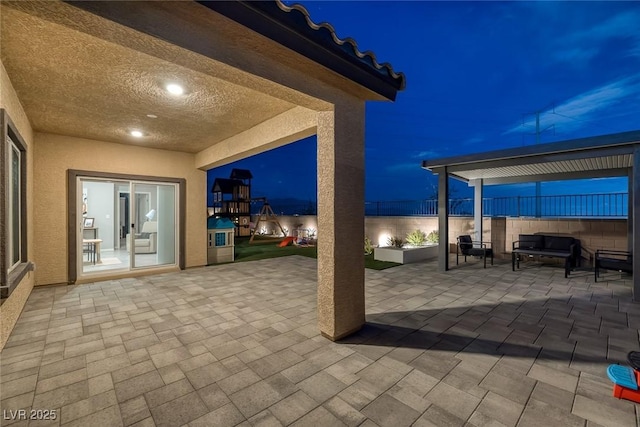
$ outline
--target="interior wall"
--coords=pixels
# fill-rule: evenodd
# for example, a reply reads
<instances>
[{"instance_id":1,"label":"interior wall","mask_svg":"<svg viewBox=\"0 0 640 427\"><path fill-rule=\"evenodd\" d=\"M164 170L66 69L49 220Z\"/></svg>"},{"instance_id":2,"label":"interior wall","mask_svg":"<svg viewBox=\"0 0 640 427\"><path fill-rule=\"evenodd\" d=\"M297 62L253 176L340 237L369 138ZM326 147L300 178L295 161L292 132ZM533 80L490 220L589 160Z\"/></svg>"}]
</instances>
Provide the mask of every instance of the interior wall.
<instances>
[{"instance_id":1,"label":"interior wall","mask_svg":"<svg viewBox=\"0 0 640 427\"><path fill-rule=\"evenodd\" d=\"M0 108L5 109L25 142L27 151L27 232L28 260L34 261L34 229L33 224L34 200L33 196L34 180L34 152L33 133L30 123L1 61L0 62ZM28 272L9 297L0 307L0 351L3 348L34 286L35 272Z\"/></svg>"},{"instance_id":2,"label":"interior wall","mask_svg":"<svg viewBox=\"0 0 640 427\"><path fill-rule=\"evenodd\" d=\"M39 216L35 219L34 230L38 238L38 244L35 250L35 259L38 264L36 279L36 285L63 283L68 282L67 259L68 255L67 238L67 170L71 169L123 174L181 178L186 178L186 207L185 266L189 267L206 265L206 172L196 169L193 154L151 149L44 133L36 133L34 137L36 146L35 159L35 211L49 213L45 216Z\"/></svg>"},{"instance_id":3,"label":"interior wall","mask_svg":"<svg viewBox=\"0 0 640 427\"><path fill-rule=\"evenodd\" d=\"M136 222L137 224L138 230L141 230L142 224L147 221L146 214L152 209L158 209L158 189L156 185L139 184L135 185L136 197L146 198L146 202L142 203L137 202L138 209Z\"/></svg>"},{"instance_id":4,"label":"interior wall","mask_svg":"<svg viewBox=\"0 0 640 427\"><path fill-rule=\"evenodd\" d=\"M83 181L83 193L87 193L87 218L94 218L94 227L98 228L98 236L102 241L101 246L101 250L114 250L114 235L115 231L114 227L115 215L114 196L115 188L112 182Z\"/></svg>"}]
</instances>

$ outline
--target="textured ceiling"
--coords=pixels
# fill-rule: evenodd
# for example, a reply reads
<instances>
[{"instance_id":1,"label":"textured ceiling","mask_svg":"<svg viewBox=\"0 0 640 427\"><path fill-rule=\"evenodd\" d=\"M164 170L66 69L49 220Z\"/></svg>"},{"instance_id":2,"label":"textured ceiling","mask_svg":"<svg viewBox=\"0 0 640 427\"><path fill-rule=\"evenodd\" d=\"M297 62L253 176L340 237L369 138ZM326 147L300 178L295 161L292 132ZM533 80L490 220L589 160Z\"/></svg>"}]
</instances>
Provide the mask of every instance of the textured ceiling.
<instances>
[{"instance_id":1,"label":"textured ceiling","mask_svg":"<svg viewBox=\"0 0 640 427\"><path fill-rule=\"evenodd\" d=\"M83 12L69 5L51 6L51 13L65 14L64 19L41 19L43 3L32 5L24 3L8 4L3 1L0 5L1 27L0 52L2 60L34 129L39 131L142 146L195 153L290 109L296 105L254 90L230 83L206 73L173 63L168 56L175 55L179 49L162 41ZM130 39L120 44L95 37L90 27L97 24L113 28L120 39ZM167 52L167 57L152 56L124 46L131 45L131 37L140 45L154 45L150 50ZM186 94L176 97L166 93L165 84L178 81L186 88ZM214 69L218 64L204 57L197 57L198 70ZM87 31L79 31L57 23L65 21L86 22ZM140 129L144 134L144 138L134 138L128 133L133 129ZM156 119L148 118L147 114L157 115ZM184 55L196 56L185 50ZM38 13L30 12L39 7Z\"/></svg>"}]
</instances>

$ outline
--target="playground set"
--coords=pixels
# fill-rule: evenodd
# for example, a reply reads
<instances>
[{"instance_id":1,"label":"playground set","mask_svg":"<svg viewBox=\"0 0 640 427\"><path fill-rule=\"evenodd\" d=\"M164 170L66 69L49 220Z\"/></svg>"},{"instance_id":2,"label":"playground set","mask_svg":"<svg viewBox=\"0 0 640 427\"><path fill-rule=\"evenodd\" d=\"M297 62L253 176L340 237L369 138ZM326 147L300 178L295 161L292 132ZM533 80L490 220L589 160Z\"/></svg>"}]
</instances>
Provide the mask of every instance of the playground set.
<instances>
[{"instance_id":1,"label":"playground set","mask_svg":"<svg viewBox=\"0 0 640 427\"><path fill-rule=\"evenodd\" d=\"M283 247L292 244L302 246L310 246L312 239L309 238L309 230L298 228L294 231L294 236L288 236L270 205L266 197L251 198L251 184L252 174L249 170L233 168L229 178L216 178L211 190L213 194L213 205L211 213L213 218L227 218L234 226L234 234L239 237L250 236L249 244L253 243L260 230L268 224L273 224L272 228L281 232L281 236L275 237L261 236L260 240L270 239L278 242L278 246ZM255 225L251 221L251 203L262 203Z\"/></svg>"},{"instance_id":2,"label":"playground set","mask_svg":"<svg viewBox=\"0 0 640 427\"><path fill-rule=\"evenodd\" d=\"M627 359L631 367L615 364L610 365L607 369L607 374L610 380L614 383L613 390L613 396L618 398L640 403L640 352L636 351L632 351L628 353Z\"/></svg>"},{"instance_id":3,"label":"playground set","mask_svg":"<svg viewBox=\"0 0 640 427\"><path fill-rule=\"evenodd\" d=\"M211 191L213 194L213 209L212 216L219 218L228 218L235 226L235 236L249 236L251 233L250 225L251 195L251 180L253 177L249 170L233 168L229 178L216 178L213 184Z\"/></svg>"}]
</instances>

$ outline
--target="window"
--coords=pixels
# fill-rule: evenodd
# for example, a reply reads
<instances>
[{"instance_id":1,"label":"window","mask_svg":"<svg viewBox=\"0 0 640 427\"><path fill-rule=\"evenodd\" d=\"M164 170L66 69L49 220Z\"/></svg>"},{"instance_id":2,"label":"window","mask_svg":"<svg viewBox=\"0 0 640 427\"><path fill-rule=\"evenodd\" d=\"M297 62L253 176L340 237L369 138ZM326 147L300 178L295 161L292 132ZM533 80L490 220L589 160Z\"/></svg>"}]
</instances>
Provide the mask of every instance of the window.
<instances>
[{"instance_id":1,"label":"window","mask_svg":"<svg viewBox=\"0 0 640 427\"><path fill-rule=\"evenodd\" d=\"M27 272L32 270L32 264L27 260L26 185L26 160L27 156L26 145L4 109L0 109L0 143L1 147L0 168L1 174L0 179L6 184L0 187L0 199L4 201L4 205L0 212L0 221L7 232L0 235L0 298L4 300L20 282Z\"/></svg>"},{"instance_id":2,"label":"window","mask_svg":"<svg viewBox=\"0 0 640 427\"><path fill-rule=\"evenodd\" d=\"M13 270L16 266L20 264L21 258L21 220L20 216L21 210L21 203L20 199L21 189L21 164L20 160L21 156L20 152L11 138L7 138L10 148L9 175L10 179L9 188L9 224L8 231L10 244L8 245L9 259L9 271Z\"/></svg>"},{"instance_id":3,"label":"window","mask_svg":"<svg viewBox=\"0 0 640 427\"><path fill-rule=\"evenodd\" d=\"M226 246L226 233L218 232L216 232L215 235L215 246L218 247L222 246Z\"/></svg>"}]
</instances>

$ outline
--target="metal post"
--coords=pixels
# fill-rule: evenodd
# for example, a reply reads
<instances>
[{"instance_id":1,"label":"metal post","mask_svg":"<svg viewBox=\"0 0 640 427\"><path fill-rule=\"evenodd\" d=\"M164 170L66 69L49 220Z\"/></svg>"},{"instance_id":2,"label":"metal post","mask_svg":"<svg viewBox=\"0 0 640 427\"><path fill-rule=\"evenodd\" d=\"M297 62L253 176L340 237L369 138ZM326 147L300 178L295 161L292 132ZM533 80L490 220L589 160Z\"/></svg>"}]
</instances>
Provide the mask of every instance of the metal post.
<instances>
[{"instance_id":1,"label":"metal post","mask_svg":"<svg viewBox=\"0 0 640 427\"><path fill-rule=\"evenodd\" d=\"M448 174L447 167L444 167L438 170L438 213L439 235L439 245L438 268L439 271L443 272L448 270L449 260L448 222L449 205L448 200Z\"/></svg>"},{"instance_id":2,"label":"metal post","mask_svg":"<svg viewBox=\"0 0 640 427\"><path fill-rule=\"evenodd\" d=\"M634 145L632 179L632 190L629 195L630 201L630 205L633 213L631 219L632 224L631 232L627 238L632 241L633 267L633 301L640 301L640 238L635 240L633 230L640 230L640 145Z\"/></svg>"},{"instance_id":3,"label":"metal post","mask_svg":"<svg viewBox=\"0 0 640 427\"><path fill-rule=\"evenodd\" d=\"M627 250L633 253L633 242L634 208L634 171L633 167L629 169L628 176L628 201L627 224L628 233L627 238Z\"/></svg>"}]
</instances>

